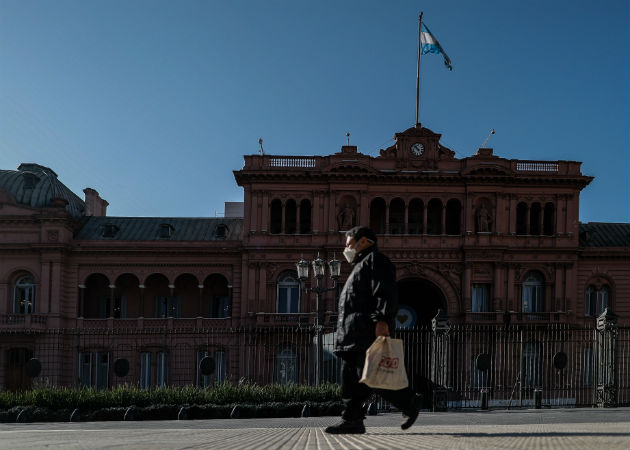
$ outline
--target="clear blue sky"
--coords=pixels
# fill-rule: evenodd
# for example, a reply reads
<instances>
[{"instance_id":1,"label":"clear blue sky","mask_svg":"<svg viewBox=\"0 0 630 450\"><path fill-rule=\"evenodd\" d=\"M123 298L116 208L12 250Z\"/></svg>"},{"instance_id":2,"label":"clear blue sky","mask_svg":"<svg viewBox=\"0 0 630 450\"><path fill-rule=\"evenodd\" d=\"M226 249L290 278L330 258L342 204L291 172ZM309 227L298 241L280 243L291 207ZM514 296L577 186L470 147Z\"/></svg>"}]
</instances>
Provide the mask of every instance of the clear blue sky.
<instances>
[{"instance_id":1,"label":"clear blue sky","mask_svg":"<svg viewBox=\"0 0 630 450\"><path fill-rule=\"evenodd\" d=\"M257 153L259 136L268 154L325 155L339 151L348 131L361 152L376 156L379 149L389 145L394 134L414 124L417 29L417 15L423 9L425 21L451 58L454 69L449 73L438 54L422 57L421 123L444 136L441 141L461 158L473 155L493 127L497 131L488 144L504 158L583 161L582 172L596 178L581 194L581 221L630 222L629 105L629 9L627 0L551 0L517 1L494 0L398 1L287 1L31 0L0 0L0 169L15 169L22 162L34 162L51 167L65 184L81 196L83 187L93 187L110 203L109 216L213 216L228 201L242 201L242 193L231 173L243 167L243 155Z\"/></svg>"}]
</instances>

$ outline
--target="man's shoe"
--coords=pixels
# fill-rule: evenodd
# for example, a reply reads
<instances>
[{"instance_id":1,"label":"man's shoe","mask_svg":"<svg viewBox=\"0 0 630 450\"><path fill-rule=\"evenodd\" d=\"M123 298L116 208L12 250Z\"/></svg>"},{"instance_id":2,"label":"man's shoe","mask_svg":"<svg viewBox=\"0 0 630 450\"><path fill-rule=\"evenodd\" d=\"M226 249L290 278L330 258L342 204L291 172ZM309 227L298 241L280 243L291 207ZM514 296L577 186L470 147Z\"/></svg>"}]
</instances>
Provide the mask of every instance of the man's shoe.
<instances>
[{"instance_id":1,"label":"man's shoe","mask_svg":"<svg viewBox=\"0 0 630 450\"><path fill-rule=\"evenodd\" d=\"M415 422L419 414L420 409L422 404L422 398L416 394L412 402L412 410L407 413L408 414L403 414L404 421L401 425L401 430L406 430L412 426Z\"/></svg>"},{"instance_id":2,"label":"man's shoe","mask_svg":"<svg viewBox=\"0 0 630 450\"><path fill-rule=\"evenodd\" d=\"M325 432L331 434L364 434L366 430L362 419L354 420L348 420L342 419L339 423L330 426L325 429Z\"/></svg>"}]
</instances>

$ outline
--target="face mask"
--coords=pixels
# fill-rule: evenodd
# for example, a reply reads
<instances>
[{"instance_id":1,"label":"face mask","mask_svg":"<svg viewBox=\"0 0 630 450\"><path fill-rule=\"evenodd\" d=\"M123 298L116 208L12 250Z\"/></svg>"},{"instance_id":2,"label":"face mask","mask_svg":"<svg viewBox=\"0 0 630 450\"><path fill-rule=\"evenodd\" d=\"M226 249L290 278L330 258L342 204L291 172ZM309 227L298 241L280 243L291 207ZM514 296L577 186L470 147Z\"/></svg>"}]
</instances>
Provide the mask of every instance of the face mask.
<instances>
[{"instance_id":1,"label":"face mask","mask_svg":"<svg viewBox=\"0 0 630 450\"><path fill-rule=\"evenodd\" d=\"M356 256L357 251L353 248L348 248L346 247L343 252L343 254L347 261L351 264L354 260Z\"/></svg>"}]
</instances>

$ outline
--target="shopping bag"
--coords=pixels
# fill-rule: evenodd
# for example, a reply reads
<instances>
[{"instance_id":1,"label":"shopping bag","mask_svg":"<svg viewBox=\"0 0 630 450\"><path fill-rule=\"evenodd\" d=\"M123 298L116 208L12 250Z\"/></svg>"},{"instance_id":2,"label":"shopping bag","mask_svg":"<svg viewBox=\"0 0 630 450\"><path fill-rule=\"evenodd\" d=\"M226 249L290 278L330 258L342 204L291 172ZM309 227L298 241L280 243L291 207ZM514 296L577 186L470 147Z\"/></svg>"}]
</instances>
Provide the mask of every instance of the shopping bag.
<instances>
[{"instance_id":1,"label":"shopping bag","mask_svg":"<svg viewBox=\"0 0 630 450\"><path fill-rule=\"evenodd\" d=\"M396 390L402 389L408 386L408 380L405 368L403 342L401 339L394 339L384 336L379 336L366 352L366 357L361 379L359 381L373 388Z\"/></svg>"}]
</instances>

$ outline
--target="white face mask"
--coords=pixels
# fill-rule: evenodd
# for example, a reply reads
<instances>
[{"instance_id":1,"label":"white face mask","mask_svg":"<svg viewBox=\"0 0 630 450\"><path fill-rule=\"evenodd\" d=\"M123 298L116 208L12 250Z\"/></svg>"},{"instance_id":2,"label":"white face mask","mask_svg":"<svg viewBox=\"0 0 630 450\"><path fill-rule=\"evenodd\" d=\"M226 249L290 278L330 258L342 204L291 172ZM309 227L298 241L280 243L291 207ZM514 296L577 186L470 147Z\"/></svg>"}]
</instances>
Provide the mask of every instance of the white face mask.
<instances>
[{"instance_id":1,"label":"white face mask","mask_svg":"<svg viewBox=\"0 0 630 450\"><path fill-rule=\"evenodd\" d=\"M347 262L351 264L354 260L356 256L357 251L353 248L348 248L346 247L343 252L344 257L346 258Z\"/></svg>"}]
</instances>

